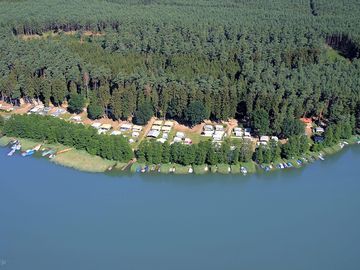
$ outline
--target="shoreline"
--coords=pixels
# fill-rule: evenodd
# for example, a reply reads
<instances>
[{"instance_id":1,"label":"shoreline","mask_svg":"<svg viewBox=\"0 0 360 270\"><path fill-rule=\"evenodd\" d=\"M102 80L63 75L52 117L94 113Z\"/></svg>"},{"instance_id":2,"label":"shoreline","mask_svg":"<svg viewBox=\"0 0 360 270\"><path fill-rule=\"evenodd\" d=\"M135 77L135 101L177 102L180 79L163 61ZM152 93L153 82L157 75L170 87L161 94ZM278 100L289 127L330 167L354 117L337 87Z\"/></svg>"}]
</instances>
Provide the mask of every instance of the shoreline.
<instances>
[{"instance_id":1,"label":"shoreline","mask_svg":"<svg viewBox=\"0 0 360 270\"><path fill-rule=\"evenodd\" d=\"M319 156L321 155L325 157L341 152L343 148L338 144L325 148L319 152L311 152L307 153L302 156L287 160L282 159L273 164L262 164L266 166L274 166L268 171L266 171L253 161L245 163L240 163L235 165L221 164L212 166L208 165L193 165L185 166L178 164L163 164L159 165L137 162L133 163L130 167L125 170L122 169L128 164L104 159L98 156L91 155L85 151L75 149L57 156L53 159L45 158L57 165L62 166L89 173L118 173L119 175L127 173L156 174L174 174L178 175L191 174L197 175L212 174L227 175L225 174L243 175L240 170L242 166L246 168L249 175L262 172L270 173L282 169L276 168L276 164L291 162L294 169L303 167L320 159ZM2 136L0 139L0 147L7 147L10 141L16 139L20 141L24 149L30 149L42 142L25 139ZM46 148L52 148L60 151L67 148L64 145L43 143L42 146ZM349 146L356 144L359 138L355 135L347 140L342 140L342 142L347 142ZM148 166L148 170L144 173L138 172L139 168L143 168ZM297 164L296 160L301 160L303 164ZM43 158L37 152L36 157ZM176 171L171 171L173 167ZM192 172L188 172L191 167Z\"/></svg>"}]
</instances>

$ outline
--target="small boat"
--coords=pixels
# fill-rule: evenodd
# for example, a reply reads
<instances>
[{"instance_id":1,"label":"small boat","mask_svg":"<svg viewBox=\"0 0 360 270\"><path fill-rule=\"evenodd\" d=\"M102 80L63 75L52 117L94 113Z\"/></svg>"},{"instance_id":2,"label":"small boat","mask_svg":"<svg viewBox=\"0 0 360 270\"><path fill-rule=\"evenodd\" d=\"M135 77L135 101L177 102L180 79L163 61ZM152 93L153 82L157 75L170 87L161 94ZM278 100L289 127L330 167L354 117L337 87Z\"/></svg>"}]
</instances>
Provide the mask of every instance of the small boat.
<instances>
[{"instance_id":1,"label":"small boat","mask_svg":"<svg viewBox=\"0 0 360 270\"><path fill-rule=\"evenodd\" d=\"M188 173L191 174L193 173L193 168L191 166L188 170Z\"/></svg>"},{"instance_id":2,"label":"small boat","mask_svg":"<svg viewBox=\"0 0 360 270\"><path fill-rule=\"evenodd\" d=\"M325 160L322 155L320 155L318 156L320 160L324 161Z\"/></svg>"},{"instance_id":3,"label":"small boat","mask_svg":"<svg viewBox=\"0 0 360 270\"><path fill-rule=\"evenodd\" d=\"M241 167L240 170L242 174L246 175L248 172L246 168L245 167Z\"/></svg>"},{"instance_id":4,"label":"small boat","mask_svg":"<svg viewBox=\"0 0 360 270\"><path fill-rule=\"evenodd\" d=\"M265 169L266 172L269 172L271 170L269 166L266 166Z\"/></svg>"},{"instance_id":5,"label":"small boat","mask_svg":"<svg viewBox=\"0 0 360 270\"><path fill-rule=\"evenodd\" d=\"M356 144L360 144L360 140L356 142L358 143Z\"/></svg>"},{"instance_id":6,"label":"small boat","mask_svg":"<svg viewBox=\"0 0 360 270\"><path fill-rule=\"evenodd\" d=\"M52 149L50 150L46 150L42 152L42 156L45 157L45 156L54 154L56 151Z\"/></svg>"},{"instance_id":7,"label":"small boat","mask_svg":"<svg viewBox=\"0 0 360 270\"><path fill-rule=\"evenodd\" d=\"M346 141L344 141L343 144L348 145L350 144Z\"/></svg>"},{"instance_id":8,"label":"small boat","mask_svg":"<svg viewBox=\"0 0 360 270\"><path fill-rule=\"evenodd\" d=\"M13 149L6 155L11 156L15 153L16 149Z\"/></svg>"},{"instance_id":9,"label":"small boat","mask_svg":"<svg viewBox=\"0 0 360 270\"><path fill-rule=\"evenodd\" d=\"M23 155L21 156L25 157L33 155L36 151L33 149L28 149L30 150L27 150L21 154Z\"/></svg>"},{"instance_id":10,"label":"small boat","mask_svg":"<svg viewBox=\"0 0 360 270\"><path fill-rule=\"evenodd\" d=\"M56 157L56 155L55 154L51 154L49 157L49 159L52 159Z\"/></svg>"},{"instance_id":11,"label":"small boat","mask_svg":"<svg viewBox=\"0 0 360 270\"><path fill-rule=\"evenodd\" d=\"M289 168L293 167L293 164L290 162L288 162L287 165Z\"/></svg>"}]
</instances>

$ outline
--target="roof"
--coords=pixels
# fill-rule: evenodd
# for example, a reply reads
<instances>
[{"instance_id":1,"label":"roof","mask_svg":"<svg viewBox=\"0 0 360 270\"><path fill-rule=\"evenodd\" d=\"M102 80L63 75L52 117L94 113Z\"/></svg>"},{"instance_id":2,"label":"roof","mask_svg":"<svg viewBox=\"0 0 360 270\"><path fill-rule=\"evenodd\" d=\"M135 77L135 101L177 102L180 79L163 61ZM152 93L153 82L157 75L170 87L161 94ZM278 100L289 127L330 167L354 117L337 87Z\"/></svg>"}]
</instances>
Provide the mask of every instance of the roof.
<instances>
[{"instance_id":1,"label":"roof","mask_svg":"<svg viewBox=\"0 0 360 270\"><path fill-rule=\"evenodd\" d=\"M165 121L164 126L172 127L174 124L172 121Z\"/></svg>"},{"instance_id":2,"label":"roof","mask_svg":"<svg viewBox=\"0 0 360 270\"><path fill-rule=\"evenodd\" d=\"M129 123L124 123L126 124L122 124L120 128L123 129L131 129L133 125Z\"/></svg>"},{"instance_id":3,"label":"roof","mask_svg":"<svg viewBox=\"0 0 360 270\"><path fill-rule=\"evenodd\" d=\"M96 122L91 125L91 126L95 128L99 128L101 125L101 123Z\"/></svg>"},{"instance_id":4,"label":"roof","mask_svg":"<svg viewBox=\"0 0 360 270\"><path fill-rule=\"evenodd\" d=\"M224 130L224 126L220 125L215 125L215 129L219 131L220 131Z\"/></svg>"},{"instance_id":5,"label":"roof","mask_svg":"<svg viewBox=\"0 0 360 270\"><path fill-rule=\"evenodd\" d=\"M308 124L312 123L312 119L310 118L300 118L300 121L304 123Z\"/></svg>"},{"instance_id":6,"label":"roof","mask_svg":"<svg viewBox=\"0 0 360 270\"><path fill-rule=\"evenodd\" d=\"M166 141L167 140L163 138L160 138L156 140L161 143L165 143Z\"/></svg>"},{"instance_id":7,"label":"roof","mask_svg":"<svg viewBox=\"0 0 360 270\"><path fill-rule=\"evenodd\" d=\"M171 127L169 126L163 126L161 129L161 130L166 131L170 131L171 129Z\"/></svg>"},{"instance_id":8,"label":"roof","mask_svg":"<svg viewBox=\"0 0 360 270\"><path fill-rule=\"evenodd\" d=\"M270 139L270 137L268 136L261 136L260 139L260 141L264 142L268 142Z\"/></svg>"},{"instance_id":9,"label":"roof","mask_svg":"<svg viewBox=\"0 0 360 270\"><path fill-rule=\"evenodd\" d=\"M76 121L81 121L81 116L77 115L78 116L74 116L70 119L72 119Z\"/></svg>"},{"instance_id":10,"label":"roof","mask_svg":"<svg viewBox=\"0 0 360 270\"><path fill-rule=\"evenodd\" d=\"M176 137L183 138L185 137L185 133L183 132L177 132L176 135Z\"/></svg>"},{"instance_id":11,"label":"roof","mask_svg":"<svg viewBox=\"0 0 360 270\"><path fill-rule=\"evenodd\" d=\"M161 130L161 126L157 125L154 124L151 128L153 130Z\"/></svg>"},{"instance_id":12,"label":"roof","mask_svg":"<svg viewBox=\"0 0 360 270\"><path fill-rule=\"evenodd\" d=\"M218 130L214 132L214 136L215 135L223 136L225 133L225 131Z\"/></svg>"},{"instance_id":13,"label":"roof","mask_svg":"<svg viewBox=\"0 0 360 270\"><path fill-rule=\"evenodd\" d=\"M144 127L137 125L135 125L131 128L135 131L141 131L143 128Z\"/></svg>"},{"instance_id":14,"label":"roof","mask_svg":"<svg viewBox=\"0 0 360 270\"><path fill-rule=\"evenodd\" d=\"M123 134L119 131L112 131L110 135L120 135Z\"/></svg>"},{"instance_id":15,"label":"roof","mask_svg":"<svg viewBox=\"0 0 360 270\"><path fill-rule=\"evenodd\" d=\"M236 137L240 137L243 136L243 132L241 131L236 131L235 134Z\"/></svg>"},{"instance_id":16,"label":"roof","mask_svg":"<svg viewBox=\"0 0 360 270\"><path fill-rule=\"evenodd\" d=\"M101 127L101 129L110 130L112 127L112 125L110 124L102 124Z\"/></svg>"},{"instance_id":17,"label":"roof","mask_svg":"<svg viewBox=\"0 0 360 270\"><path fill-rule=\"evenodd\" d=\"M154 120L154 125L160 125L160 127L163 123L163 121L161 120L156 120L155 122Z\"/></svg>"},{"instance_id":18,"label":"roof","mask_svg":"<svg viewBox=\"0 0 360 270\"><path fill-rule=\"evenodd\" d=\"M272 136L271 139L272 140L276 141L276 142L280 139L276 136Z\"/></svg>"},{"instance_id":19,"label":"roof","mask_svg":"<svg viewBox=\"0 0 360 270\"><path fill-rule=\"evenodd\" d=\"M160 132L156 130L150 130L150 131L147 135L147 137L151 137L156 138L160 135Z\"/></svg>"},{"instance_id":20,"label":"roof","mask_svg":"<svg viewBox=\"0 0 360 270\"><path fill-rule=\"evenodd\" d=\"M234 128L234 132L243 132L243 128L239 127L235 127L237 128Z\"/></svg>"},{"instance_id":21,"label":"roof","mask_svg":"<svg viewBox=\"0 0 360 270\"><path fill-rule=\"evenodd\" d=\"M205 130L203 131L213 131L214 129L215 128L211 125L205 125L203 129Z\"/></svg>"},{"instance_id":22,"label":"roof","mask_svg":"<svg viewBox=\"0 0 360 270\"><path fill-rule=\"evenodd\" d=\"M315 132L324 132L324 128L320 127L316 127L315 130Z\"/></svg>"}]
</instances>

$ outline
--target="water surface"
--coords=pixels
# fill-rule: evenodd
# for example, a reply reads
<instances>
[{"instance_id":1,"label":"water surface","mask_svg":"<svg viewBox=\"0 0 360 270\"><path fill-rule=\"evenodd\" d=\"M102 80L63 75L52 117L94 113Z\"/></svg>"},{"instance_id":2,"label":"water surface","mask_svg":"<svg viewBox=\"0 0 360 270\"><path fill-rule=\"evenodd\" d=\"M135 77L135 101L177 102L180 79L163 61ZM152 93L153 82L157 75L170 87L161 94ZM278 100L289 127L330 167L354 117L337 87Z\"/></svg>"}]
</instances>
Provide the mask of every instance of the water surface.
<instances>
[{"instance_id":1,"label":"water surface","mask_svg":"<svg viewBox=\"0 0 360 270\"><path fill-rule=\"evenodd\" d=\"M89 270L107 269L206 270L231 269L305 270L360 269L360 147L354 146L322 162L317 162L304 168L246 177L213 175L199 176L138 175L118 176L84 173L54 165L43 159L15 157L7 158L5 149L0 149L0 261L7 262L0 269L19 270L29 269L44 270L84 269Z\"/></svg>"}]
</instances>

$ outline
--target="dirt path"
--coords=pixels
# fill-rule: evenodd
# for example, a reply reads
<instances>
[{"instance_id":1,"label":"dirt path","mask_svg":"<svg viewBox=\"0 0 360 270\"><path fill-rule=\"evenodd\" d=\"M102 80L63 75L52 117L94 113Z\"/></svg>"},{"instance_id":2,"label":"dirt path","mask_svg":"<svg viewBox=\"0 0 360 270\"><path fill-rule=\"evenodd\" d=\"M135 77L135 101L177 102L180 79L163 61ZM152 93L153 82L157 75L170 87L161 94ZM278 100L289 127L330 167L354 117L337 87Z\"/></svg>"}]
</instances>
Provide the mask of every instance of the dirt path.
<instances>
[{"instance_id":1,"label":"dirt path","mask_svg":"<svg viewBox=\"0 0 360 270\"><path fill-rule=\"evenodd\" d=\"M152 126L156 119L155 117L152 117L148 122L145 127L144 127L142 136L140 137L139 138L138 144L140 144L142 141L146 136L151 129Z\"/></svg>"},{"instance_id":2,"label":"dirt path","mask_svg":"<svg viewBox=\"0 0 360 270\"><path fill-rule=\"evenodd\" d=\"M179 122L174 121L174 128L176 131L192 133L196 133L200 134L202 131L205 124L206 123L202 123L197 125L193 127L189 127L178 123Z\"/></svg>"},{"instance_id":3,"label":"dirt path","mask_svg":"<svg viewBox=\"0 0 360 270\"><path fill-rule=\"evenodd\" d=\"M231 119L227 122L224 122L227 124L227 128L226 133L228 137L230 137L234 128L238 126L238 121L235 119Z\"/></svg>"}]
</instances>

